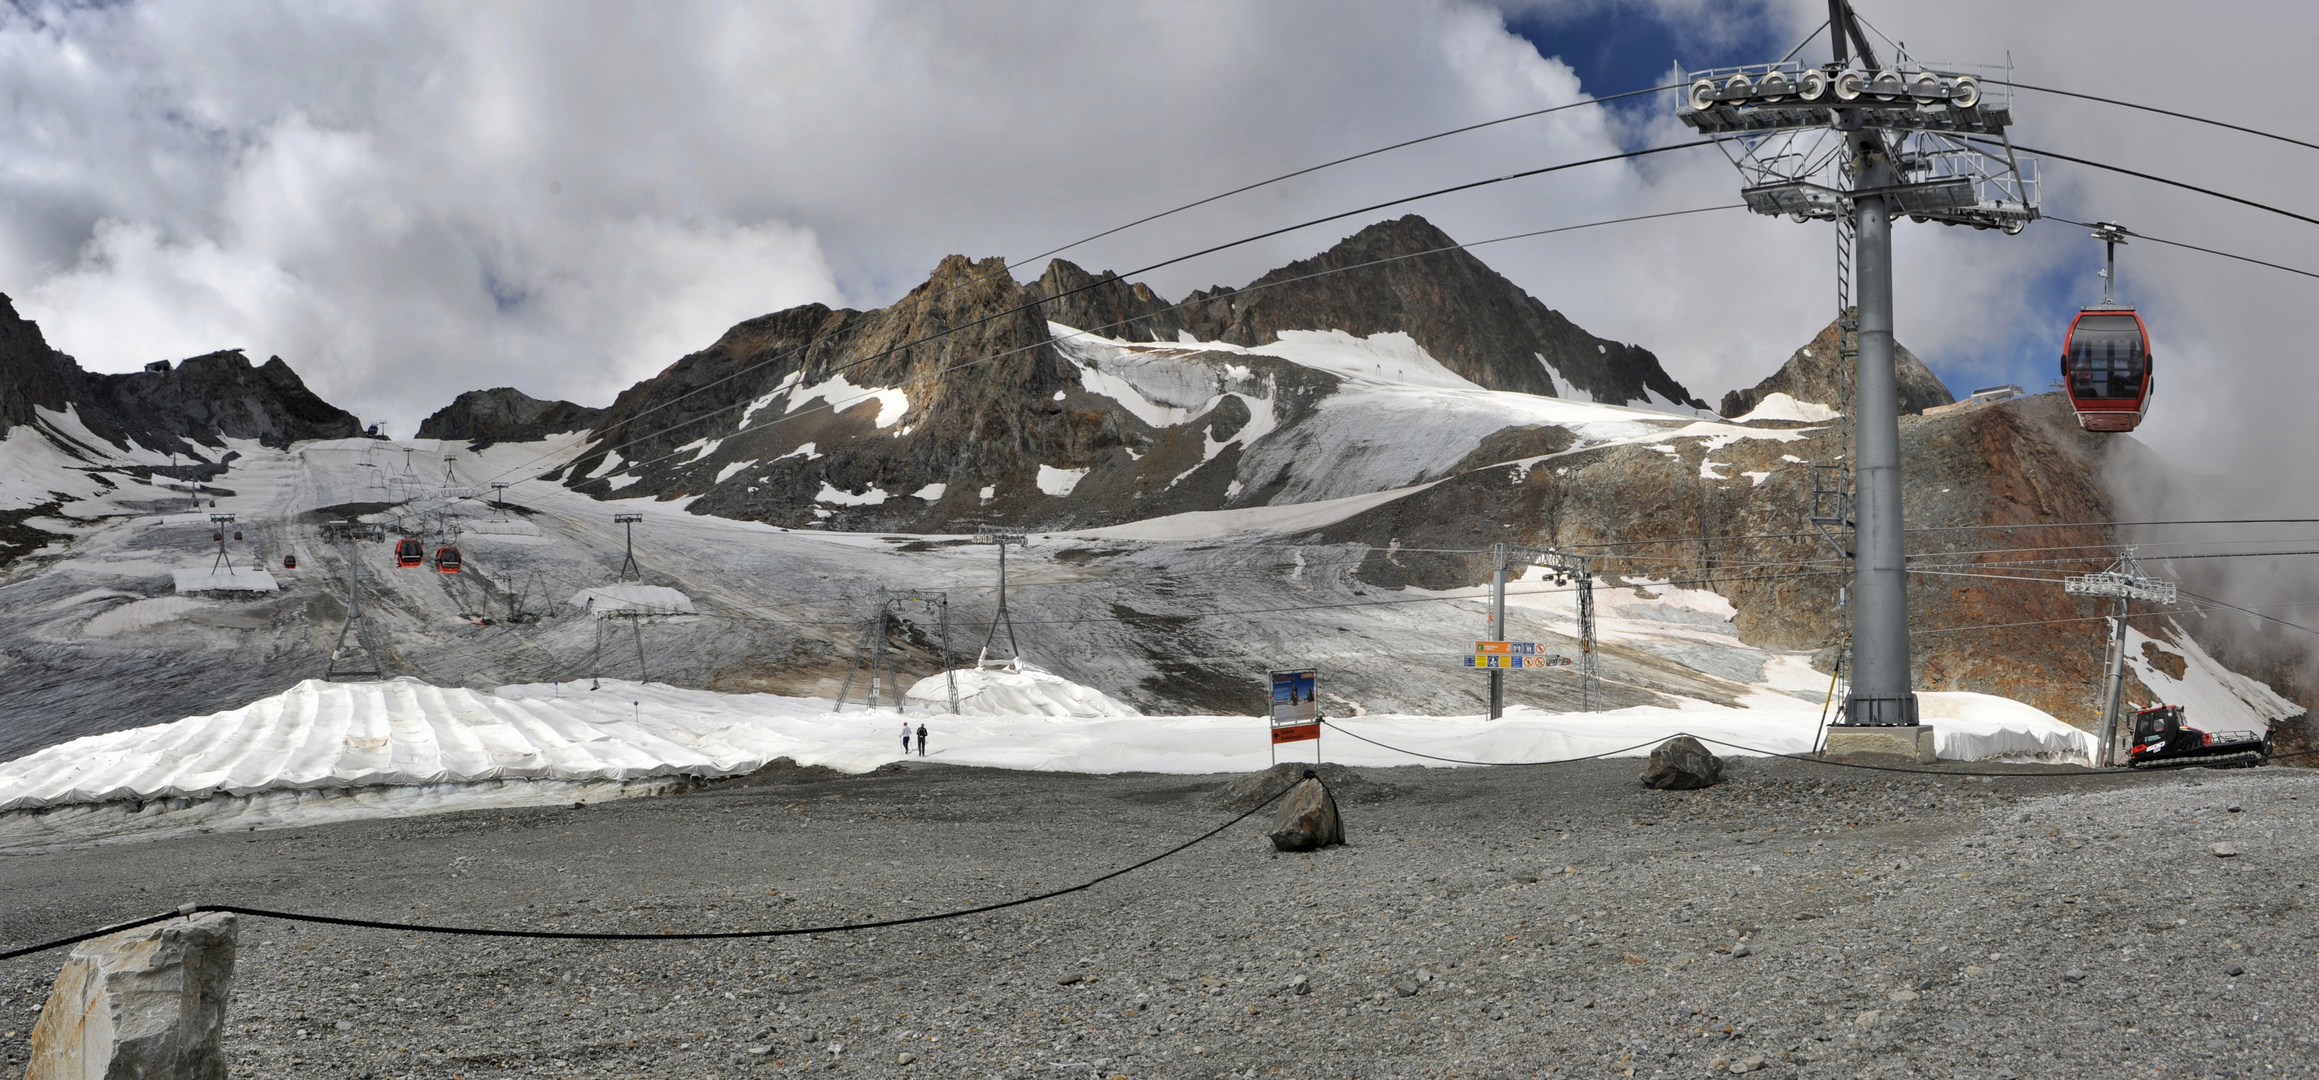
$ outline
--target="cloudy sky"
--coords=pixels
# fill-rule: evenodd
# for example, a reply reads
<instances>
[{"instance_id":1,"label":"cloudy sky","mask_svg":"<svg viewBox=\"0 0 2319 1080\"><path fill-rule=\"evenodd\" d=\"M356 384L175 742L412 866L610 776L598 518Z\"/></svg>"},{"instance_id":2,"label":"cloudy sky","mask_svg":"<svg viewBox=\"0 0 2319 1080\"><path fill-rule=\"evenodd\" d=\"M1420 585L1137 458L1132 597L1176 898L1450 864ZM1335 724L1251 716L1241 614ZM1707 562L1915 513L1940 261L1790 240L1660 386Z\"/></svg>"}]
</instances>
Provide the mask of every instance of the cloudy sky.
<instances>
[{"instance_id":1,"label":"cloudy sky","mask_svg":"<svg viewBox=\"0 0 2319 1080\"><path fill-rule=\"evenodd\" d=\"M402 433L461 390L498 384L597 405L743 318L809 301L865 307L891 303L946 253L1023 258L1170 205L1384 143L1562 102L1658 85L1684 67L1771 60L1797 45L1826 15L1815 0L1550 0L1546 2L907 2L586 4L130 3L85 7L20 1L0 10L0 289L88 368L116 371L226 346L285 357L331 400ZM1834 306L1833 230L1733 212L1489 246L1481 256L1590 331L1651 346L1702 397L1756 381L1830 318ZM2305 63L2319 18L2295 4L1863 2L1877 29L1926 59L2014 65L2021 81L2146 102L2319 141L2319 121L2282 93ZM2314 448L2301 403L2319 393L2304 325L2319 282L2142 243L2128 248L2124 291L2154 318L2163 367L2146 442L2202 471L2270 471ZM2069 313L2098 294L2098 247L2073 227L2043 222L2021 237L1900 224L1898 330L1959 391L2004 380L2044 388ZM1070 251L1087 267L1129 269L1252 232L1430 188L1688 136L1663 96L1499 126L1281 184ZM2312 213L2314 150L2034 93L2018 103L2016 139ZM1410 207L1464 240L1735 199L1737 176L1714 150L1683 151L1483 189ZM2054 161L2043 194L2051 211L2319 270L2319 226ZM1348 220L1160 271L1148 280L1165 295L1246 279L1355 230Z\"/></svg>"}]
</instances>

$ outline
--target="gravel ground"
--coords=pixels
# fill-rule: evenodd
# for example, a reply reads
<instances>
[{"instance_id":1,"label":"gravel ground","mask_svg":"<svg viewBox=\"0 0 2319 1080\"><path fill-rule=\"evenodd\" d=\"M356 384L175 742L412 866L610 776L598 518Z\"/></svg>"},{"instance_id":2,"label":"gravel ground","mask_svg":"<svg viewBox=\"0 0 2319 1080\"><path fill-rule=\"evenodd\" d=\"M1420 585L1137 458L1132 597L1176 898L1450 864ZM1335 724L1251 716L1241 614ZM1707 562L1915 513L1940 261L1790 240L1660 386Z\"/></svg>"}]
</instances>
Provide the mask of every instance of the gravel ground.
<instances>
[{"instance_id":1,"label":"gravel ground","mask_svg":"<svg viewBox=\"0 0 2319 1080\"><path fill-rule=\"evenodd\" d=\"M1344 804L1350 847L1277 857L1264 840L1270 811L1159 865L1076 894L1002 912L904 928L743 943L553 943L405 934L244 920L228 1040L236 1077L753 1077L801 1072L938 1077L1694 1077L1760 1068L1764 1076L2268 1076L2318 1071L2308 895L2319 773L2277 768L2138 776L1976 780L1853 771L1795 762L1740 762L1708 792L1660 793L1637 786L1638 761L1534 769L1360 770ZM539 928L654 930L788 926L934 912L1073 884L1216 826L1228 777L1088 776L921 766L851 778L802 772L584 808L481 813L168 840L0 860L0 942L36 941L193 899L386 919ZM61 951L0 965L0 1060L20 1069L36 1005L64 959Z\"/></svg>"}]
</instances>

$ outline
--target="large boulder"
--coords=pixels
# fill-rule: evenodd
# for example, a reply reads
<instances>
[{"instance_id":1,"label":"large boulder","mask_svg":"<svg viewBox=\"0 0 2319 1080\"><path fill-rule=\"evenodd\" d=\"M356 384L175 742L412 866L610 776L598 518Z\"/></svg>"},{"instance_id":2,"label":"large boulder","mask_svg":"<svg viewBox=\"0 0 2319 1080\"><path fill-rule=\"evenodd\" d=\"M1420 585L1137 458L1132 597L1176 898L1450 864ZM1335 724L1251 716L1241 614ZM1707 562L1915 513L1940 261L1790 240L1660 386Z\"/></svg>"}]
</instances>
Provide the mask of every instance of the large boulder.
<instances>
[{"instance_id":1,"label":"large boulder","mask_svg":"<svg viewBox=\"0 0 2319 1080\"><path fill-rule=\"evenodd\" d=\"M1269 837L1277 850L1287 852L1304 852L1344 843L1342 823L1335 802L1326 786L1316 777L1310 777L1298 785L1287 797L1280 821Z\"/></svg>"},{"instance_id":2,"label":"large boulder","mask_svg":"<svg viewBox=\"0 0 2319 1080\"><path fill-rule=\"evenodd\" d=\"M1698 741L1685 735L1669 739L1653 750L1642 778L1644 786L1664 790L1691 790L1709 787L1719 780L1722 769L1721 762Z\"/></svg>"},{"instance_id":3,"label":"large boulder","mask_svg":"<svg viewBox=\"0 0 2319 1080\"><path fill-rule=\"evenodd\" d=\"M132 929L84 943L73 950L33 1029L28 1080L223 1080L228 1075L221 1038L235 954L236 920L232 914L208 913Z\"/></svg>"}]
</instances>

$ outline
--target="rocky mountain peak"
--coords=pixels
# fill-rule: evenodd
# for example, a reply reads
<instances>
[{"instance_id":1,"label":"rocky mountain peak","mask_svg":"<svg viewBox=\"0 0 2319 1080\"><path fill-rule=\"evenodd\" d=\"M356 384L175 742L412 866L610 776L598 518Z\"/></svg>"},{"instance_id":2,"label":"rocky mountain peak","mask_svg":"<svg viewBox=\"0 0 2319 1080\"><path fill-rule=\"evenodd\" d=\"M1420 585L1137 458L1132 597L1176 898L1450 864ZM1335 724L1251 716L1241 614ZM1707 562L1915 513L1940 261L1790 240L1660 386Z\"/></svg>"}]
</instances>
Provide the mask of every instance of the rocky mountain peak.
<instances>
[{"instance_id":1,"label":"rocky mountain peak","mask_svg":"<svg viewBox=\"0 0 2319 1080\"><path fill-rule=\"evenodd\" d=\"M1668 375L1649 350L1589 334L1497 273L1424 218L1411 215L1370 225L1317 256L1288 264L1237 290L1212 289L1187 297L1183 321L1196 337L1245 345L1269 344L1284 330L1339 330L1362 337L1393 331L1406 332L1430 355L1458 375L1485 388L1626 404L1659 402L1704 409L1706 405Z\"/></svg>"},{"instance_id":2,"label":"rocky mountain peak","mask_svg":"<svg viewBox=\"0 0 2319 1080\"><path fill-rule=\"evenodd\" d=\"M50 347L36 324L20 316L7 296L0 294L0 436L14 426L29 423L36 419L35 406L61 412L69 401L72 386L80 372L71 359Z\"/></svg>"},{"instance_id":3,"label":"rocky mountain peak","mask_svg":"<svg viewBox=\"0 0 2319 1080\"><path fill-rule=\"evenodd\" d=\"M530 441L554 434L593 429L601 420L605 411L581 406L564 400L542 401L509 386L461 393L451 404L424 419L417 430L418 438L464 440L479 444L506 441Z\"/></svg>"},{"instance_id":4,"label":"rocky mountain peak","mask_svg":"<svg viewBox=\"0 0 2319 1080\"><path fill-rule=\"evenodd\" d=\"M362 430L355 416L324 401L278 356L253 366L240 349L223 350L120 375L85 372L73 358L50 347L35 323L21 317L6 296L0 296L0 433L38 419L35 407L60 412L72 407L89 430L123 448L133 442L153 450L196 454L195 445L221 447L225 438L248 439L279 447L301 439L352 437Z\"/></svg>"},{"instance_id":5,"label":"rocky mountain peak","mask_svg":"<svg viewBox=\"0 0 2319 1080\"><path fill-rule=\"evenodd\" d=\"M1834 320L1791 356L1778 371L1752 388L1727 392L1717 412L1728 418L1747 414L1772 393L1784 393L1797 401L1823 404L1844 412L1850 412L1852 376L1840 349L1839 323ZM1902 414L1918 414L1929 408L1953 403L1955 398L1939 377L1930 371L1918 357L1896 341L1894 349Z\"/></svg>"}]
</instances>

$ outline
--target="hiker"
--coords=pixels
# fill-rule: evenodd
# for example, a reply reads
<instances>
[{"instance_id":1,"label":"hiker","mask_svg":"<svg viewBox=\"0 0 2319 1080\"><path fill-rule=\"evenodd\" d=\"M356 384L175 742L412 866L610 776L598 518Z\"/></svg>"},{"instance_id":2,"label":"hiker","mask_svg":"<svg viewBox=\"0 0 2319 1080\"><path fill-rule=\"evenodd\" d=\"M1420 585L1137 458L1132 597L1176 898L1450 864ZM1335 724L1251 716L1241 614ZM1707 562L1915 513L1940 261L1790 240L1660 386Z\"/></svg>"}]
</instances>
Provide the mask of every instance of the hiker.
<instances>
[{"instance_id":1,"label":"hiker","mask_svg":"<svg viewBox=\"0 0 2319 1080\"><path fill-rule=\"evenodd\" d=\"M928 734L928 729L921 721L916 730L918 755L922 757L926 755L926 746Z\"/></svg>"},{"instance_id":2,"label":"hiker","mask_svg":"<svg viewBox=\"0 0 2319 1080\"><path fill-rule=\"evenodd\" d=\"M901 740L903 753L907 756L910 752L912 732L910 723L906 720L901 724Z\"/></svg>"}]
</instances>

